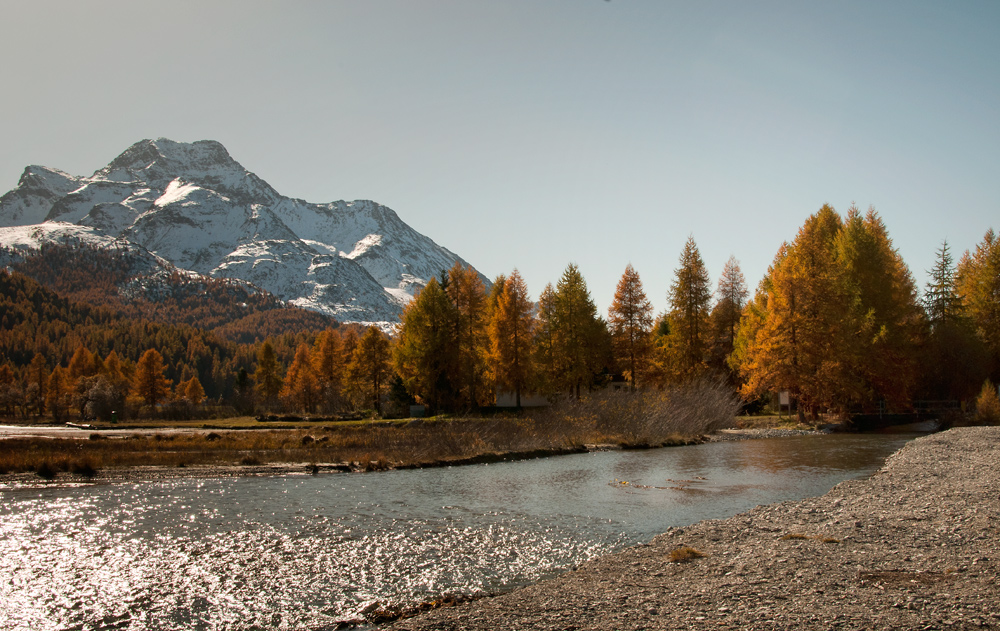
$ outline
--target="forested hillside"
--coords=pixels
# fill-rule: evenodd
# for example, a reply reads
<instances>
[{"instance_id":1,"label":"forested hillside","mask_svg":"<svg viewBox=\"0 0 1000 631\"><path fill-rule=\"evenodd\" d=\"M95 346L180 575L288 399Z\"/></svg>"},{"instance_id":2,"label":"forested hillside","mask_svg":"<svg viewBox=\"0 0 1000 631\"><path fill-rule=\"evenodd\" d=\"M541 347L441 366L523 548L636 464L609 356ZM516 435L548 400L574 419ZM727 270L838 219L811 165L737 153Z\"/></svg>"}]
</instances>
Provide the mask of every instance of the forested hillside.
<instances>
[{"instance_id":1,"label":"forested hillside","mask_svg":"<svg viewBox=\"0 0 1000 631\"><path fill-rule=\"evenodd\" d=\"M933 400L979 410L1000 409L995 384L1000 376L1000 243L992 229L956 262L947 243L942 243L930 281L921 293L877 213L850 208L845 217L824 205L780 249L752 297L736 259L730 257L714 289L694 238L689 238L677 262L665 312L655 316L637 270L626 267L606 318L599 313L580 269L570 263L556 283L543 288L536 304L517 270L497 278L488 290L477 271L458 263L429 282L404 311L401 325L392 337L373 327L341 326L322 316L288 307L244 284L192 277L178 273L136 274L129 253L66 246L52 247L12 264L14 271L0 273L0 412L25 416L98 416L113 408L132 414L206 413L206 400L244 413L254 410L328 414L360 411L377 415L405 413L410 402L422 402L431 412L468 411L495 404L499 392L519 407L526 398L584 398L591 391L659 389L706 378L723 380L750 405L768 406L777 392L786 392L803 420L877 411L906 412L918 401Z\"/></svg>"},{"instance_id":2,"label":"forested hillside","mask_svg":"<svg viewBox=\"0 0 1000 631\"><path fill-rule=\"evenodd\" d=\"M132 248L110 249L84 244L46 244L36 251L23 252L7 251L5 258L11 260L10 269L35 279L61 296L80 302L109 308L124 318L146 319L154 322L181 323L216 332L233 341L252 342L290 330L317 330L337 325L333 318L314 312L286 306L272 295L239 280L214 278L180 272L168 264L152 266Z\"/></svg>"},{"instance_id":3,"label":"forested hillside","mask_svg":"<svg viewBox=\"0 0 1000 631\"><path fill-rule=\"evenodd\" d=\"M7 253L11 270L0 270L0 380L3 386L1 409L7 413L41 414L49 409L44 399L48 383L57 367L65 367L72 375L71 390L81 378L99 375L108 359L121 368L120 379L130 380L134 366L147 350L154 349L162 356L162 377L173 384L187 384L195 378L203 390L203 398L220 401L231 400L237 390L240 371L253 370L258 345L268 337L280 360L290 361L299 342L313 339L318 332L339 326L331 317L284 305L266 293L237 282L189 276L168 270L155 274L136 273L137 255L127 250L110 250L81 245L52 245L33 253ZM128 383L121 385L122 411L129 391Z\"/></svg>"}]
</instances>

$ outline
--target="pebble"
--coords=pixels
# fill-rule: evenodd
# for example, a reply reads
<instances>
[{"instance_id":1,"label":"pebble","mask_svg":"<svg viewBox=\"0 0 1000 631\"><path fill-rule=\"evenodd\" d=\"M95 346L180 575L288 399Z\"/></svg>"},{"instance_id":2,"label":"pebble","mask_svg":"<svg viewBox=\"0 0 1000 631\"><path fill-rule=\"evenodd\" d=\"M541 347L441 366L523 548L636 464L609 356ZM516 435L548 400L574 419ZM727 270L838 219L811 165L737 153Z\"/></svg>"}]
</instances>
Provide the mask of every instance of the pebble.
<instances>
[{"instance_id":1,"label":"pebble","mask_svg":"<svg viewBox=\"0 0 1000 631\"><path fill-rule=\"evenodd\" d=\"M725 520L711 520L663 534L644 544L587 563L558 577L497 596L399 621L386 628L399 631L525 629L739 629L747 631L776 631L780 629L1000 629L1000 541L994 526L1000 516L1000 427L958 428L914 440L888 458L884 467L869 479L841 484L822 497L761 507ZM683 546L695 548L706 556L684 563L670 562L670 551ZM792 533L806 535L808 539L782 539Z\"/></svg>"}]
</instances>

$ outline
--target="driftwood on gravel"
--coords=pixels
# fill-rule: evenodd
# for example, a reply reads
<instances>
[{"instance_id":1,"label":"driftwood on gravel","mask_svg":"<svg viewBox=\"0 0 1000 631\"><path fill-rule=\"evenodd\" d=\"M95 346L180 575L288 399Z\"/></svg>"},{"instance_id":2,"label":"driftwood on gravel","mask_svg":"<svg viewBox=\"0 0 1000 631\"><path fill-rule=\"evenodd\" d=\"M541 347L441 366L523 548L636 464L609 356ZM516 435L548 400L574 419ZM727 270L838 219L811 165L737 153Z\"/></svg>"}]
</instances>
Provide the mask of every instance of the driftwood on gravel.
<instances>
[{"instance_id":1,"label":"driftwood on gravel","mask_svg":"<svg viewBox=\"0 0 1000 631\"><path fill-rule=\"evenodd\" d=\"M596 560L560 577L499 596L397 622L390 628L398 630L463 629L744 629L1000 629L1000 538L997 527L1000 512L1000 428L963 428L917 439L889 458L884 468L868 480L844 482L822 497L761 507L735 517L673 529L640 546ZM704 555L674 554L687 562L672 561L671 553L684 547Z\"/></svg>"}]
</instances>

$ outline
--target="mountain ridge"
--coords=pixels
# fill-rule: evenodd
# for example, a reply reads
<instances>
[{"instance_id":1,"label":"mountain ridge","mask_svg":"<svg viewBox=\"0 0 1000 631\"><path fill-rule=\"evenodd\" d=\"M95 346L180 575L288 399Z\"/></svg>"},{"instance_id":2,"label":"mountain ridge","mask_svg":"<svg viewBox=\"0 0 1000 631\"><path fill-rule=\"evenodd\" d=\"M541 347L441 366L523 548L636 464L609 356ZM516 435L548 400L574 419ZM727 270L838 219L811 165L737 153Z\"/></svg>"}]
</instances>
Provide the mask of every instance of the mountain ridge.
<instances>
[{"instance_id":1,"label":"mountain ridge","mask_svg":"<svg viewBox=\"0 0 1000 631\"><path fill-rule=\"evenodd\" d=\"M340 201L318 204L283 195L234 159L220 142L209 140L183 143L163 138L139 140L90 176L75 176L53 168L36 165L26 167L16 187L0 197L0 246L27 248L69 237L95 244L121 240L136 245L182 270L217 278L232 278L249 282L285 301L344 321L376 324L387 330L398 323L402 307L431 279L457 262L469 266L464 259L408 226L394 210L370 200Z\"/></svg>"}]
</instances>

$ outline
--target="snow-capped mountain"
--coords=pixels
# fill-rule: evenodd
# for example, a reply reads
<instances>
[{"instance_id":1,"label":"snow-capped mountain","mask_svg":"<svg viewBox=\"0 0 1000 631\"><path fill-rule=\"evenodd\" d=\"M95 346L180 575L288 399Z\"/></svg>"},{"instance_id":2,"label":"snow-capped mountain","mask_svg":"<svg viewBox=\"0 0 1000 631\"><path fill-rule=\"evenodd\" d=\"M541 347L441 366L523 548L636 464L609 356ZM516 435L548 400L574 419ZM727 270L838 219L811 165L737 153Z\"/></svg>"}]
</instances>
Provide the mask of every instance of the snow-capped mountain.
<instances>
[{"instance_id":1,"label":"snow-capped mountain","mask_svg":"<svg viewBox=\"0 0 1000 631\"><path fill-rule=\"evenodd\" d=\"M127 243L138 245L179 268L207 276L243 279L293 304L335 316L344 322L398 323L401 309L429 279L463 259L407 226L393 210L371 201L336 202L317 204L283 196L233 159L218 141L179 143L163 138L137 142L91 177L77 177L48 167L28 166L14 189L0 197L0 247L36 248L42 243L68 239L96 244Z\"/></svg>"}]
</instances>

